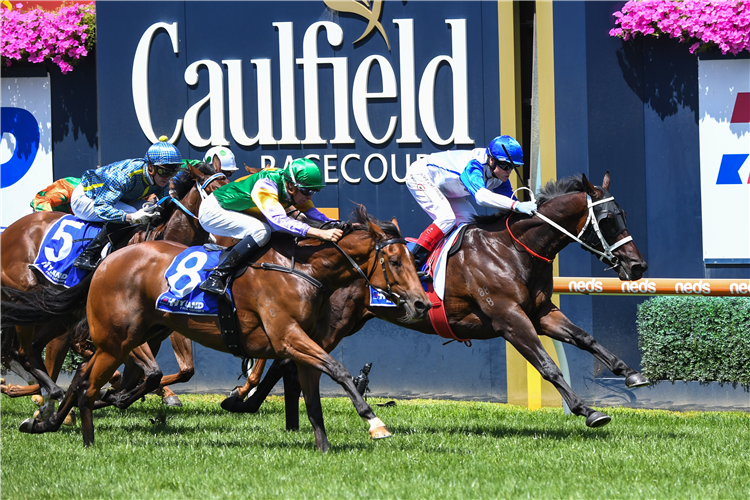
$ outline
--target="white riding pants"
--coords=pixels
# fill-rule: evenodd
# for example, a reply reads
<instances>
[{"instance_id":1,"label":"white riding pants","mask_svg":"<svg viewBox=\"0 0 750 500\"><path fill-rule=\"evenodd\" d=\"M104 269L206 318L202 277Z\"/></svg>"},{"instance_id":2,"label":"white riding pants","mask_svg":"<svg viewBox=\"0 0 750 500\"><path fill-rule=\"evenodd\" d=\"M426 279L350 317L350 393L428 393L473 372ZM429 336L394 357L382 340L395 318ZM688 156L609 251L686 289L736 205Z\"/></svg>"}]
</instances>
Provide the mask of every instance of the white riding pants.
<instances>
[{"instance_id":1,"label":"white riding pants","mask_svg":"<svg viewBox=\"0 0 750 500\"><path fill-rule=\"evenodd\" d=\"M272 229L270 225L252 216L239 212L222 208L212 193L201 204L199 211L199 221L202 227L208 232L215 235L241 239L250 235L259 246L265 245L270 239Z\"/></svg>"},{"instance_id":2,"label":"white riding pants","mask_svg":"<svg viewBox=\"0 0 750 500\"><path fill-rule=\"evenodd\" d=\"M109 222L98 216L94 210L95 203L93 199L88 197L84 191L83 184L79 184L74 190L71 195L71 208L74 215L80 219L91 222ZM133 202L140 206L134 206L124 202L119 201L114 204L114 208L121 210L127 213L136 213L142 206L145 200L138 200Z\"/></svg>"},{"instance_id":3,"label":"white riding pants","mask_svg":"<svg viewBox=\"0 0 750 500\"><path fill-rule=\"evenodd\" d=\"M405 183L410 192L420 206L433 220L435 225L446 235L457 224L469 222L476 213L476 211L467 198L447 198L431 179L427 171L429 167L420 165L416 161L409 169L406 178Z\"/></svg>"}]
</instances>

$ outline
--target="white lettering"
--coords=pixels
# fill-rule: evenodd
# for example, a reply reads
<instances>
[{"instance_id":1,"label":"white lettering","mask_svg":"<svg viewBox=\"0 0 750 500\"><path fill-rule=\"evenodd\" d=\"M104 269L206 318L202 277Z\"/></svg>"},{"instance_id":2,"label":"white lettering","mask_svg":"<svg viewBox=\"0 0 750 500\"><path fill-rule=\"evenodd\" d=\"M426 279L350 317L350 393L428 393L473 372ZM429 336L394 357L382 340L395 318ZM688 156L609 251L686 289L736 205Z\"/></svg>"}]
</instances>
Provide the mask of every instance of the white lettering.
<instances>
[{"instance_id":1,"label":"white lettering","mask_svg":"<svg viewBox=\"0 0 750 500\"><path fill-rule=\"evenodd\" d=\"M293 22L272 23L279 30L279 50L280 68L279 72L280 80L281 114L282 136L278 143L281 145L295 145L300 143L296 135L296 123L294 73L294 61Z\"/></svg>"},{"instance_id":2,"label":"white lettering","mask_svg":"<svg viewBox=\"0 0 750 500\"><path fill-rule=\"evenodd\" d=\"M251 63L257 68L257 85L258 91L257 95L258 113L258 134L252 138L247 137L244 126L244 114L242 66L242 60L223 60L222 63L227 66L228 76L228 94L230 131L235 141L242 146L252 146L259 142L263 145L275 145L276 141L273 136L272 90L271 85L271 59L252 59Z\"/></svg>"},{"instance_id":3,"label":"white lettering","mask_svg":"<svg viewBox=\"0 0 750 500\"><path fill-rule=\"evenodd\" d=\"M326 184L331 183L338 183L339 178L334 178L330 176L330 172L336 172L336 166L330 164L330 160L337 161L337 155L324 155L324 181Z\"/></svg>"},{"instance_id":4,"label":"white lettering","mask_svg":"<svg viewBox=\"0 0 750 500\"><path fill-rule=\"evenodd\" d=\"M395 141L399 144L411 143L421 144L421 139L417 136L416 129L415 79L413 19L394 19L393 21L399 29L399 58L401 102L401 137Z\"/></svg>"},{"instance_id":5,"label":"white lettering","mask_svg":"<svg viewBox=\"0 0 750 500\"><path fill-rule=\"evenodd\" d=\"M160 22L152 25L145 31L137 46L133 62L132 79L131 83L134 107L139 124L143 132L151 143L158 143L158 138L153 130L150 114L148 84L149 79L148 75L150 48L156 33L160 29L166 30L172 43L172 47L175 54L179 54L178 37L178 22L170 24ZM173 144L179 137L182 129L182 120L178 119L173 134L168 141Z\"/></svg>"},{"instance_id":6,"label":"white lettering","mask_svg":"<svg viewBox=\"0 0 750 500\"><path fill-rule=\"evenodd\" d=\"M349 160L353 159L360 160L360 155L356 154L349 154L342 159L341 166L341 173L343 178L349 183L354 184L358 184L361 182L361 178L353 178L349 176L346 170L346 165Z\"/></svg>"},{"instance_id":7,"label":"white lettering","mask_svg":"<svg viewBox=\"0 0 750 500\"><path fill-rule=\"evenodd\" d=\"M204 147L210 145L228 146L229 142L225 139L224 116L223 71L219 64L210 60L200 60L192 63L186 68L184 76L185 82L189 85L196 85L199 79L198 68L205 65L209 72L209 94L189 108L185 114L184 125L185 136L194 147ZM202 108L211 102L210 111L210 119L211 133L209 139L203 139L198 129L197 120Z\"/></svg>"},{"instance_id":8,"label":"white lettering","mask_svg":"<svg viewBox=\"0 0 750 500\"><path fill-rule=\"evenodd\" d=\"M260 160L260 168L274 168L275 166L276 161L274 156L270 155L261 155Z\"/></svg>"},{"instance_id":9,"label":"white lettering","mask_svg":"<svg viewBox=\"0 0 750 500\"><path fill-rule=\"evenodd\" d=\"M379 183L383 181L386 177L388 173L388 166L386 158L383 155L375 153L366 158L364 168L366 177L373 183ZM383 171L381 175L377 177L372 176L371 172L369 167L370 163L373 159L377 159L381 162Z\"/></svg>"},{"instance_id":10,"label":"white lettering","mask_svg":"<svg viewBox=\"0 0 750 500\"><path fill-rule=\"evenodd\" d=\"M398 119L395 115L390 117L386 133L383 137L377 138L372 134L368 116L368 99L397 98L396 79L393 70L387 59L379 55L371 55L364 59L360 65L355 75L352 92L352 104L354 117L360 132L367 141L373 144L382 144L390 140L394 133ZM367 92L371 65L375 62L379 63L383 92L373 93Z\"/></svg>"},{"instance_id":11,"label":"white lettering","mask_svg":"<svg viewBox=\"0 0 750 500\"><path fill-rule=\"evenodd\" d=\"M398 177L396 170L396 154L391 154L391 173L392 177L396 182L401 184L405 183L406 169L407 171L410 164L410 154L406 154L405 167L405 173L404 177Z\"/></svg>"}]
</instances>

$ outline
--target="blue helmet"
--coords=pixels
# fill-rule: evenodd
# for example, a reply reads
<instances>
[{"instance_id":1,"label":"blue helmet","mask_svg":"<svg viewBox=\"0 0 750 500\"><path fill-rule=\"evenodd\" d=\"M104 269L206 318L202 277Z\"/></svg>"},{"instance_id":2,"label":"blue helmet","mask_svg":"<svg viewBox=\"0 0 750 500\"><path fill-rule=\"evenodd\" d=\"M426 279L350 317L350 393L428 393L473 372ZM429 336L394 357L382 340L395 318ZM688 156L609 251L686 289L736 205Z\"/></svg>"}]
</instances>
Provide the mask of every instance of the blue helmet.
<instances>
[{"instance_id":1,"label":"blue helmet","mask_svg":"<svg viewBox=\"0 0 750 500\"><path fill-rule=\"evenodd\" d=\"M524 164L523 159L523 152L519 143L513 138L507 135L497 137L492 140L487 148L487 155L501 161L510 162L510 159L515 164L520 166ZM504 145L511 157L509 159L503 147Z\"/></svg>"},{"instance_id":2,"label":"blue helmet","mask_svg":"<svg viewBox=\"0 0 750 500\"><path fill-rule=\"evenodd\" d=\"M167 136L161 136L158 142L149 147L144 160L154 165L171 165L180 166L182 159L179 150L173 145L167 142Z\"/></svg>"}]
</instances>

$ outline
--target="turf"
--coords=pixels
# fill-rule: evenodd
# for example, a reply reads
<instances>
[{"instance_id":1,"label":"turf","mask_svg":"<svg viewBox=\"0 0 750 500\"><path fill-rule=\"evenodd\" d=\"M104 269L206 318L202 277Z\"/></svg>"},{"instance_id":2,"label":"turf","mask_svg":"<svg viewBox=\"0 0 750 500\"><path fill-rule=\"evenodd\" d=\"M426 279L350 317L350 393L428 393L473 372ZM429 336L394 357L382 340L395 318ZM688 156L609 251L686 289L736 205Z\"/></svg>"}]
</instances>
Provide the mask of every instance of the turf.
<instances>
[{"instance_id":1,"label":"turf","mask_svg":"<svg viewBox=\"0 0 750 500\"><path fill-rule=\"evenodd\" d=\"M566 415L559 409L527 410L516 406L488 403L420 400L400 401L393 407L373 407L395 436L373 442L347 399L324 399L323 404L331 450L325 455L316 451L310 425L303 414L299 432L285 432L282 399L272 397L256 415L230 415L219 408L220 396L181 396L185 405L182 409L164 409L155 396L124 411L108 408L95 413L96 443L91 449L83 449L79 424L45 435L26 435L17 431L18 425L34 409L28 398L13 400L1 397L1 498L48 498L320 498L512 498L665 499L750 498L750 414L738 412L679 413L610 408L604 410L614 418L607 427L586 429L583 418ZM385 401L371 398L371 404Z\"/></svg>"}]
</instances>

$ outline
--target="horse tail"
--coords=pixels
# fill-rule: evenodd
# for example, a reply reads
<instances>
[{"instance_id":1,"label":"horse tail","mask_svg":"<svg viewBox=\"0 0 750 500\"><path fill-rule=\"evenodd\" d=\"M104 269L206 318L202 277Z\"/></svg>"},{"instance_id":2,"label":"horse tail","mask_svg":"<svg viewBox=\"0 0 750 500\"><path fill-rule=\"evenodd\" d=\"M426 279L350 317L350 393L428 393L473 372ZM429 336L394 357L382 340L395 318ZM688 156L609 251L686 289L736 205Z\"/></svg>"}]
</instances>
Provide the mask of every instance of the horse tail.
<instances>
[{"instance_id":1,"label":"horse tail","mask_svg":"<svg viewBox=\"0 0 750 500\"><path fill-rule=\"evenodd\" d=\"M75 310L84 310L92 279L94 273L90 273L78 284L61 292L48 287L27 291L16 290L9 287L3 287L3 291L9 296L11 300L3 303L0 321L0 328L22 325L40 324L52 320L70 316Z\"/></svg>"}]
</instances>

